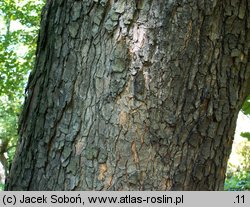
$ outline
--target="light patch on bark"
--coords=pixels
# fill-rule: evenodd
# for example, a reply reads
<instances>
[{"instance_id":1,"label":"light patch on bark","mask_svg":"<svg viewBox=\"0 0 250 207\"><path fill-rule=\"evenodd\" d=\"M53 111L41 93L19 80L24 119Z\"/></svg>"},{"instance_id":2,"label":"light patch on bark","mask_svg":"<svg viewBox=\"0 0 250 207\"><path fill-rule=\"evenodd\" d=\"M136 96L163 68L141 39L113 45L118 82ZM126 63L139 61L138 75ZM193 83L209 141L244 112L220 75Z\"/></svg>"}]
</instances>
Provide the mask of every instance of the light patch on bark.
<instances>
[{"instance_id":1,"label":"light patch on bark","mask_svg":"<svg viewBox=\"0 0 250 207\"><path fill-rule=\"evenodd\" d=\"M22 115L20 127L20 143L10 175L9 189L16 190L172 190L219 190L223 188L224 172L232 141L232 136L238 111L245 95L249 68L247 61L249 54L249 23L245 7L247 0L223 1L163 1L151 0L131 1L128 5L125 0L113 1L106 0L98 1L48 1L43 17L35 70L29 81L28 88L28 96Z\"/></svg>"},{"instance_id":2,"label":"light patch on bark","mask_svg":"<svg viewBox=\"0 0 250 207\"><path fill-rule=\"evenodd\" d=\"M124 127L124 126L128 124L128 115L125 111L121 111L119 117L119 121L120 125Z\"/></svg>"},{"instance_id":3,"label":"light patch on bark","mask_svg":"<svg viewBox=\"0 0 250 207\"><path fill-rule=\"evenodd\" d=\"M107 165L105 164L100 164L99 167L99 172L98 179L99 181L103 181L105 178L105 173L106 173L108 169L107 170Z\"/></svg>"},{"instance_id":4,"label":"light patch on bark","mask_svg":"<svg viewBox=\"0 0 250 207\"><path fill-rule=\"evenodd\" d=\"M137 164L139 163L139 159L136 145L135 141L133 141L131 145L131 149L133 157L134 162Z\"/></svg>"}]
</instances>

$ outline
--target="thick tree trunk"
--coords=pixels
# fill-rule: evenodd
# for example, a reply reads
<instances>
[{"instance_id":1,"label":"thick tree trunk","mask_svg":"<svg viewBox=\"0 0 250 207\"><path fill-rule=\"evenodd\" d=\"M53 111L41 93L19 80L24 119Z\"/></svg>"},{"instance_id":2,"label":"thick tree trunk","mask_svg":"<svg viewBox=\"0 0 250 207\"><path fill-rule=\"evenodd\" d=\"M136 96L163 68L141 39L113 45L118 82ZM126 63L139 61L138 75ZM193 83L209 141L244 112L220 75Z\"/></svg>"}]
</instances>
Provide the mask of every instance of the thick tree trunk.
<instances>
[{"instance_id":1,"label":"thick tree trunk","mask_svg":"<svg viewBox=\"0 0 250 207\"><path fill-rule=\"evenodd\" d=\"M26 100L20 124L20 136L19 145L8 181L7 190L222 190L228 158L231 150L237 114L246 95L250 68L249 64L250 28L248 0L199 0L195 1L139 0L134 1L118 0L86 0L82 1L64 0L48 0L43 15L35 70L29 81Z\"/></svg>"}]
</instances>

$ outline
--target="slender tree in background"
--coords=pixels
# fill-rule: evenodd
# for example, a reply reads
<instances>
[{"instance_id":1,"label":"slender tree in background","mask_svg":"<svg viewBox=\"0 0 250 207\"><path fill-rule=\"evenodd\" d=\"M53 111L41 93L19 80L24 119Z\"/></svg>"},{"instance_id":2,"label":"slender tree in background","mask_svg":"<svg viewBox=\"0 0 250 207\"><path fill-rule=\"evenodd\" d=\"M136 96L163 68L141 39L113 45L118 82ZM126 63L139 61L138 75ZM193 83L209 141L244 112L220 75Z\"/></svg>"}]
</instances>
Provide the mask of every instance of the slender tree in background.
<instances>
[{"instance_id":1,"label":"slender tree in background","mask_svg":"<svg viewBox=\"0 0 250 207\"><path fill-rule=\"evenodd\" d=\"M40 19L39 14L44 1L38 0L34 1L32 0L7 0L3 1L0 1L0 169L2 164L5 177L8 173L9 165L14 155L17 138L17 117L20 112L21 104L23 101L23 90L24 86L27 81L28 73L33 67L37 36L37 32L39 28L39 21ZM2 180L0 172L0 190Z\"/></svg>"},{"instance_id":2,"label":"slender tree in background","mask_svg":"<svg viewBox=\"0 0 250 207\"><path fill-rule=\"evenodd\" d=\"M37 52L36 64L28 83L26 99L20 122L18 147L7 184L6 190L223 190L227 162L231 149L237 115L245 98L249 92L249 84L250 6L247 0L222 1L218 0L198 0L194 1L180 0L169 1L165 0L85 0L81 1L65 0L47 0L43 12Z\"/></svg>"}]
</instances>

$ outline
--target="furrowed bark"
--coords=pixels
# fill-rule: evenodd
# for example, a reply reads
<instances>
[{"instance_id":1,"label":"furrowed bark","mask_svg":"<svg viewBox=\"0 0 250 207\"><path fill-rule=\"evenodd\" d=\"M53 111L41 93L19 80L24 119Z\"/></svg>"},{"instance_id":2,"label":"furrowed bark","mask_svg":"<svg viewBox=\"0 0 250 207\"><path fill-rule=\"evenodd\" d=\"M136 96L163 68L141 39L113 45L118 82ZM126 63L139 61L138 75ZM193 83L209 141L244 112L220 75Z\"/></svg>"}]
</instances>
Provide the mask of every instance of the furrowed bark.
<instances>
[{"instance_id":1,"label":"furrowed bark","mask_svg":"<svg viewBox=\"0 0 250 207\"><path fill-rule=\"evenodd\" d=\"M25 103L20 123L20 133L19 145L7 184L7 190L223 190L227 162L231 149L237 116L247 92L246 88L249 76L249 56L250 36L249 5L247 0L221 1L217 0L187 1L141 0L137 1L115 0L76 1L48 0L43 15L38 46L35 70L30 78L27 90L28 96Z\"/></svg>"}]
</instances>

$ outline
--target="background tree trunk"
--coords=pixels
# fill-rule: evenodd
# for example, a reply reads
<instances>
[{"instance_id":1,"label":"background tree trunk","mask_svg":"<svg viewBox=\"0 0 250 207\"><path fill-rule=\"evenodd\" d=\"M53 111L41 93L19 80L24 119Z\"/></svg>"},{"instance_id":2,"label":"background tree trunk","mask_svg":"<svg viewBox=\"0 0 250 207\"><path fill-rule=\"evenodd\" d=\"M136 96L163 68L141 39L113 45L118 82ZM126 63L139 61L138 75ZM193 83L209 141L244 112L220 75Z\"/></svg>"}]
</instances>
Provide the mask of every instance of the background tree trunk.
<instances>
[{"instance_id":1,"label":"background tree trunk","mask_svg":"<svg viewBox=\"0 0 250 207\"><path fill-rule=\"evenodd\" d=\"M249 56L250 36L249 5L247 0L234 0L230 1L208 0L187 1L145 0L130 1L122 0L87 0L83 1L63 0L48 0L43 12L37 55L36 67L29 80L27 91L28 96L25 103L20 123L20 133L19 145L7 184L7 190L223 190L226 167L232 144L237 115L246 96L247 80L249 76Z\"/></svg>"}]
</instances>

